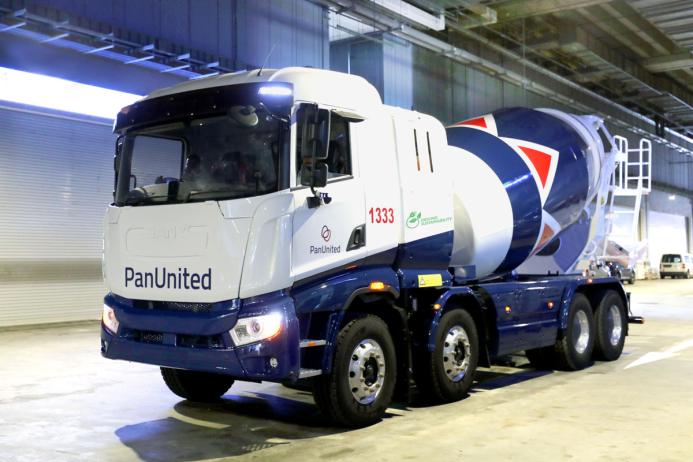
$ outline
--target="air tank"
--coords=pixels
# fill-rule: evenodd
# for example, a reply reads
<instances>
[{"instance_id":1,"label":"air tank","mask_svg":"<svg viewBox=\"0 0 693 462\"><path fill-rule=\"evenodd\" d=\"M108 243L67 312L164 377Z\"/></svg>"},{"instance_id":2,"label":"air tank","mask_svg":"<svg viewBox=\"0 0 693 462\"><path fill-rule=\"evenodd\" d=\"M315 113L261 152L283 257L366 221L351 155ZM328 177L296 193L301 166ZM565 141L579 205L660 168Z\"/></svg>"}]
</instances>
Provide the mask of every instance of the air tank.
<instances>
[{"instance_id":1,"label":"air tank","mask_svg":"<svg viewBox=\"0 0 693 462\"><path fill-rule=\"evenodd\" d=\"M584 218L584 210L597 194L603 170L604 148L598 132L603 122L595 116L578 116L551 109L532 109L519 107L502 109L486 115L459 122L446 129L448 140L448 167L453 177L454 237L451 266L463 268L474 268L475 278L482 278L510 272L548 245L564 230Z\"/></svg>"}]
</instances>

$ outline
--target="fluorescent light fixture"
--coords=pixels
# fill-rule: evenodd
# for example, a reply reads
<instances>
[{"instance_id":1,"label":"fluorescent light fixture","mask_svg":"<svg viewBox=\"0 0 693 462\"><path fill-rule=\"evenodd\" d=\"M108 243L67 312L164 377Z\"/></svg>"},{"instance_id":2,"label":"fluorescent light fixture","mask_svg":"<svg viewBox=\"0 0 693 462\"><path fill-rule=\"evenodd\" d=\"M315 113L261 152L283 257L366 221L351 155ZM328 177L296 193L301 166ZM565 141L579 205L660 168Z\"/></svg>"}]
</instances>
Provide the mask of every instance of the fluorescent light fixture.
<instances>
[{"instance_id":1,"label":"fluorescent light fixture","mask_svg":"<svg viewBox=\"0 0 693 462\"><path fill-rule=\"evenodd\" d=\"M0 100L68 112L81 114L108 119L114 119L121 108L138 100L142 96L70 81L58 78L0 67Z\"/></svg>"},{"instance_id":2,"label":"fluorescent light fixture","mask_svg":"<svg viewBox=\"0 0 693 462\"><path fill-rule=\"evenodd\" d=\"M263 86L259 88L258 94L264 96L289 96L292 94L292 90L288 87L284 86L273 85L271 86Z\"/></svg>"}]
</instances>

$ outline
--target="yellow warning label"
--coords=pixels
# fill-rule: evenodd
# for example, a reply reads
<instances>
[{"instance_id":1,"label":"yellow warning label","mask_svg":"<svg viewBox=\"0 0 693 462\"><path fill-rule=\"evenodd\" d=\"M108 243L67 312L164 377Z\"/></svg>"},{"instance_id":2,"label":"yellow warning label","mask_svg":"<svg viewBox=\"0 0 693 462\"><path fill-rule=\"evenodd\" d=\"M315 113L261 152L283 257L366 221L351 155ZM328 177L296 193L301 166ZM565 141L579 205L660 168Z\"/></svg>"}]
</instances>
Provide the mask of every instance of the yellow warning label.
<instances>
[{"instance_id":1,"label":"yellow warning label","mask_svg":"<svg viewBox=\"0 0 693 462\"><path fill-rule=\"evenodd\" d=\"M418 287L422 288L425 287L435 287L443 285L442 275L438 274L429 274L427 275L418 275Z\"/></svg>"}]
</instances>

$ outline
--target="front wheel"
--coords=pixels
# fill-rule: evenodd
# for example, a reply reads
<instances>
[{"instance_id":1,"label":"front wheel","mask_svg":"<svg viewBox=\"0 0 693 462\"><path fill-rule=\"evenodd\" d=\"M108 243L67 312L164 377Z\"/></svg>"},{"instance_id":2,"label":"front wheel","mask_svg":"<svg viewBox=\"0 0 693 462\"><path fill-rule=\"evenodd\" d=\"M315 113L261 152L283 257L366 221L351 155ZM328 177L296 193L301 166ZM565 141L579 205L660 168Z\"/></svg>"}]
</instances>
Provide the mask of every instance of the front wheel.
<instances>
[{"instance_id":1,"label":"front wheel","mask_svg":"<svg viewBox=\"0 0 693 462\"><path fill-rule=\"evenodd\" d=\"M315 377L313 384L314 396L316 403L323 413L333 421L341 425L351 427L363 427L379 421L384 414L392 399L397 375L395 348L386 324L378 316L368 315L351 321L343 327L337 336L332 370L330 374Z\"/></svg>"},{"instance_id":2,"label":"front wheel","mask_svg":"<svg viewBox=\"0 0 693 462\"><path fill-rule=\"evenodd\" d=\"M436 401L449 402L460 400L465 396L472 384L477 366L479 355L479 343L477 330L474 320L466 310L456 309L444 314L441 318L436 333L434 352L421 352L419 363L416 368L416 382L420 392L428 395Z\"/></svg>"},{"instance_id":3,"label":"front wheel","mask_svg":"<svg viewBox=\"0 0 693 462\"><path fill-rule=\"evenodd\" d=\"M592 310L590 302L584 294L578 293L574 295L569 311L567 327L560 335L555 346L557 364L561 369L568 370L578 370L586 368L592 364L592 354L595 342L595 328Z\"/></svg>"},{"instance_id":4,"label":"front wheel","mask_svg":"<svg viewBox=\"0 0 693 462\"><path fill-rule=\"evenodd\" d=\"M211 373L185 370L162 367L161 373L165 383L172 392L181 397L192 401L205 402L212 402L217 400L227 392L234 382L231 377L223 375Z\"/></svg>"}]
</instances>

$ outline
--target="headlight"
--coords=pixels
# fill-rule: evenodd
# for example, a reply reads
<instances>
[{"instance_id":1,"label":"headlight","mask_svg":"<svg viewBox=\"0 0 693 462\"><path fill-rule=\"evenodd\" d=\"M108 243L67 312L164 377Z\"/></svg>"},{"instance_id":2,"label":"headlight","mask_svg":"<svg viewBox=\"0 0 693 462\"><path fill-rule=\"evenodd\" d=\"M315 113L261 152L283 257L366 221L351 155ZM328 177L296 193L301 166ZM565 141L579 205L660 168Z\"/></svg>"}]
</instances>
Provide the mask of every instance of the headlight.
<instances>
[{"instance_id":1,"label":"headlight","mask_svg":"<svg viewBox=\"0 0 693 462\"><path fill-rule=\"evenodd\" d=\"M113 334L117 334L119 323L116 318L114 310L110 307L104 303L103 307L102 320L103 324L108 331Z\"/></svg>"},{"instance_id":2,"label":"headlight","mask_svg":"<svg viewBox=\"0 0 693 462\"><path fill-rule=\"evenodd\" d=\"M238 319L236 325L231 329L230 333L235 345L239 346L255 342L273 337L279 333L281 329L283 317L281 313L272 313L265 315Z\"/></svg>"}]
</instances>

